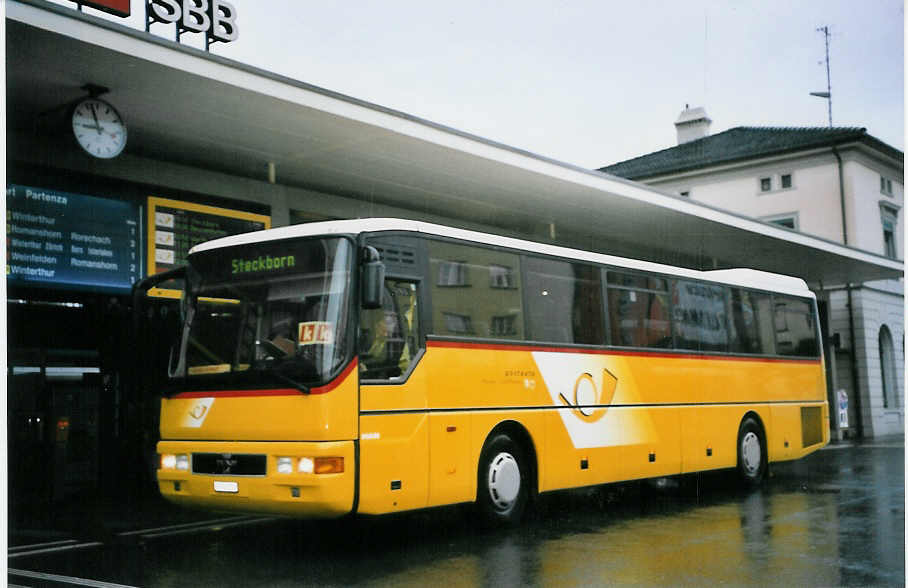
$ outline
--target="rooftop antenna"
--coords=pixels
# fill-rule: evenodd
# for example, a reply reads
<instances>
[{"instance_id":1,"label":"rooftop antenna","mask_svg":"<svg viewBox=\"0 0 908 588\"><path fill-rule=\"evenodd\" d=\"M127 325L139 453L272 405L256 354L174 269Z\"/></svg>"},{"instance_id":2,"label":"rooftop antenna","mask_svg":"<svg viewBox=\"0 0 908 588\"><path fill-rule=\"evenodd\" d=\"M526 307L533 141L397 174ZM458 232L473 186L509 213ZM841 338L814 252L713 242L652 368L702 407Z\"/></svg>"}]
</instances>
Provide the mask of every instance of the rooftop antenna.
<instances>
[{"instance_id":1,"label":"rooftop antenna","mask_svg":"<svg viewBox=\"0 0 908 588\"><path fill-rule=\"evenodd\" d=\"M825 61L827 77L827 91L823 92L810 92L810 95L823 98L828 101L828 117L829 127L833 127L832 118L830 74L829 51L829 26L824 26L816 29L817 32L821 32L824 34L825 42Z\"/></svg>"}]
</instances>

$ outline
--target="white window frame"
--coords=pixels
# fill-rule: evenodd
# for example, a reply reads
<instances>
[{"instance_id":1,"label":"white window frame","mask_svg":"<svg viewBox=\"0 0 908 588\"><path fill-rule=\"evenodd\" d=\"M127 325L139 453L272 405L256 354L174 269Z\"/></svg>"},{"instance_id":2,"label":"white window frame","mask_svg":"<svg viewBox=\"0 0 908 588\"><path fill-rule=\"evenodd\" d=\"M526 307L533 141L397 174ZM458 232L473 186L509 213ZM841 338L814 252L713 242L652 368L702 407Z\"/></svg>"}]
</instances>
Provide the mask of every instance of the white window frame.
<instances>
[{"instance_id":1,"label":"white window frame","mask_svg":"<svg viewBox=\"0 0 908 588\"><path fill-rule=\"evenodd\" d=\"M791 219L793 222L793 230L800 231L799 216L799 212L790 212L762 217L761 216L761 221L781 226L784 228L789 228L779 224L778 221Z\"/></svg>"},{"instance_id":2,"label":"white window frame","mask_svg":"<svg viewBox=\"0 0 908 588\"><path fill-rule=\"evenodd\" d=\"M898 259L898 216L900 207L889 201L880 201L879 204L881 216L881 225L883 241L883 255L892 259ZM892 244L892 252L888 251L886 243L887 224L891 224Z\"/></svg>"},{"instance_id":3,"label":"white window frame","mask_svg":"<svg viewBox=\"0 0 908 588\"><path fill-rule=\"evenodd\" d=\"M794 189L794 173L790 172L779 173L779 190L789 190ZM788 175L790 185L786 187L783 184L783 178Z\"/></svg>"},{"instance_id":4,"label":"white window frame","mask_svg":"<svg viewBox=\"0 0 908 588\"><path fill-rule=\"evenodd\" d=\"M795 189L795 174L791 171L786 170L778 173L766 174L758 176L757 181L757 194L762 195L771 194ZM782 187L782 177L789 176L791 185L786 187ZM769 189L763 190L763 181L769 181Z\"/></svg>"}]
</instances>

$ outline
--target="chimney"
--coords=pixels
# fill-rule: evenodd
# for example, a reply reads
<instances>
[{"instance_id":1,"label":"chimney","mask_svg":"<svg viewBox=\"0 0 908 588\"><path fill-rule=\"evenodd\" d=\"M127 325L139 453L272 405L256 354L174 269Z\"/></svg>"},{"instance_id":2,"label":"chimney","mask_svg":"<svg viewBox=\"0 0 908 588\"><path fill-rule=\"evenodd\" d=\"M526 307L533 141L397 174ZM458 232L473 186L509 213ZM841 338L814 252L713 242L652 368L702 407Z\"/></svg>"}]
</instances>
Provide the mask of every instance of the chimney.
<instances>
[{"instance_id":1,"label":"chimney","mask_svg":"<svg viewBox=\"0 0 908 588\"><path fill-rule=\"evenodd\" d=\"M697 107L692 109L687 104L674 124L676 128L678 145L705 137L709 135L709 130L712 120L707 116L704 107Z\"/></svg>"}]
</instances>

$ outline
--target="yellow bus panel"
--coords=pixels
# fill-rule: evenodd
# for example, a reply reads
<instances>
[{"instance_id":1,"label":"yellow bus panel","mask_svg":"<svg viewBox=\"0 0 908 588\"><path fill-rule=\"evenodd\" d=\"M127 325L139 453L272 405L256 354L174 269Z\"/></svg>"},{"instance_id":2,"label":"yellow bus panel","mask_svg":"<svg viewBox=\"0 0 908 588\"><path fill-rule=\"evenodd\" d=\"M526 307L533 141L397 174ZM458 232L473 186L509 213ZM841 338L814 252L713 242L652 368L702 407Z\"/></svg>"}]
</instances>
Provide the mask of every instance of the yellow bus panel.
<instances>
[{"instance_id":1,"label":"yellow bus panel","mask_svg":"<svg viewBox=\"0 0 908 588\"><path fill-rule=\"evenodd\" d=\"M361 416L360 459L360 494L358 511L367 514L387 513L426 507L428 492L428 464L429 454L428 431L428 416L425 412L392 414L366 415Z\"/></svg>"},{"instance_id":2,"label":"yellow bus panel","mask_svg":"<svg viewBox=\"0 0 908 588\"><path fill-rule=\"evenodd\" d=\"M170 398L163 398L161 404L161 435L163 439L232 440L261 440L265 430L269 441L311 441L352 440L357 436L358 374L355 360L340 375L335 384L313 389L308 394L295 389L184 392Z\"/></svg>"}]
</instances>

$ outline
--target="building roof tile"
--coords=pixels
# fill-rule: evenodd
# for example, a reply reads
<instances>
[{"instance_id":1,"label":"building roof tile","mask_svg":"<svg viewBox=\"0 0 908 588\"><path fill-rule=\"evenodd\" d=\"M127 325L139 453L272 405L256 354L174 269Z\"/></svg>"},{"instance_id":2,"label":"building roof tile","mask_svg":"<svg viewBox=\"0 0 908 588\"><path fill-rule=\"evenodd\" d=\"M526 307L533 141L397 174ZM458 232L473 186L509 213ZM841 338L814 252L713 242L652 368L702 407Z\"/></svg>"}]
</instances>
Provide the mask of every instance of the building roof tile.
<instances>
[{"instance_id":1,"label":"building roof tile","mask_svg":"<svg viewBox=\"0 0 908 588\"><path fill-rule=\"evenodd\" d=\"M857 141L868 145L899 161L904 161L904 153L873 137L860 127L745 127L733 128L720 133L600 168L599 171L635 180L698 169L732 162L785 153L833 146Z\"/></svg>"}]
</instances>

